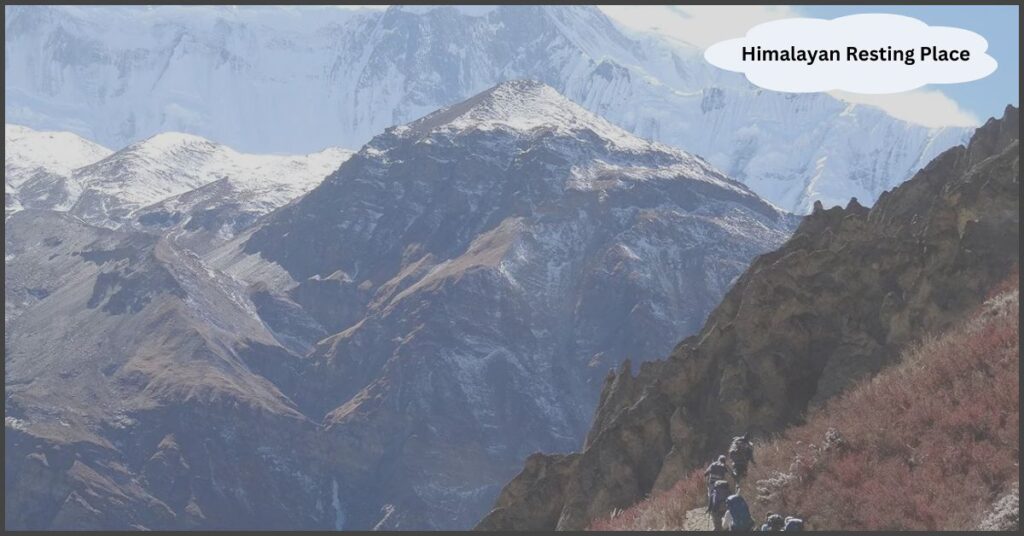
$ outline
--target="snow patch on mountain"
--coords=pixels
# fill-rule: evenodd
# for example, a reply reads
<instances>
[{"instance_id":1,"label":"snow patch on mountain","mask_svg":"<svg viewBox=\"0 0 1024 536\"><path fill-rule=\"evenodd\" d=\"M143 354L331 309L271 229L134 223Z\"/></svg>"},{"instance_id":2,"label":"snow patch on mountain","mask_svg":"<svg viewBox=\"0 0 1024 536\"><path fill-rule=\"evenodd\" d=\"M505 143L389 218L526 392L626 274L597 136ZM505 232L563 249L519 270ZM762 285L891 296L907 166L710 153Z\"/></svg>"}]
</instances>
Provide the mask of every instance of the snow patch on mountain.
<instances>
[{"instance_id":1,"label":"snow patch on mountain","mask_svg":"<svg viewBox=\"0 0 1024 536\"><path fill-rule=\"evenodd\" d=\"M111 150L69 132L38 131L21 125L5 124L5 184L16 189L36 171L41 169L51 173L67 175L74 169L97 161L111 154Z\"/></svg>"},{"instance_id":2,"label":"snow patch on mountain","mask_svg":"<svg viewBox=\"0 0 1024 536\"><path fill-rule=\"evenodd\" d=\"M111 154L111 150L69 132L38 131L19 125L5 124L5 218L27 207L54 208L66 210L71 207L66 190L71 190L75 196L80 190L71 183L70 177L74 169L97 161Z\"/></svg>"},{"instance_id":3,"label":"snow patch on mountain","mask_svg":"<svg viewBox=\"0 0 1024 536\"><path fill-rule=\"evenodd\" d=\"M205 184L220 179L226 179L234 195L224 201L242 201L254 210L264 213L283 205L309 191L355 152L335 146L313 154L292 156L258 155L239 153L221 146L217 152L217 158L212 158L203 169ZM189 200L182 195L166 198L162 208L173 210L187 210Z\"/></svg>"}]
</instances>

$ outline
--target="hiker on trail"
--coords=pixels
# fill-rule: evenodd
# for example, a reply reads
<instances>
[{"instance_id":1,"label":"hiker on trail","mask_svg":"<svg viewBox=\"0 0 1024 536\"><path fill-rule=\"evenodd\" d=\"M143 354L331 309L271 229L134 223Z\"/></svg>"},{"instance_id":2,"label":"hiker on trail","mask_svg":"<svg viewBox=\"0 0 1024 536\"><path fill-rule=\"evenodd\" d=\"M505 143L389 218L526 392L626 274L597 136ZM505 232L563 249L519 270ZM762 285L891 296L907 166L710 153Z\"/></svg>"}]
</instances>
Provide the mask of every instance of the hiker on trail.
<instances>
[{"instance_id":1,"label":"hiker on trail","mask_svg":"<svg viewBox=\"0 0 1024 536\"><path fill-rule=\"evenodd\" d=\"M784 526L784 520L782 516L772 512L768 512L766 516L766 522L760 527L760 531L782 531Z\"/></svg>"},{"instance_id":2,"label":"hiker on trail","mask_svg":"<svg viewBox=\"0 0 1024 536\"><path fill-rule=\"evenodd\" d=\"M728 451L730 459L732 460L733 474L738 482L746 475L748 464L753 463L753 447L749 440L749 434L744 434L734 438Z\"/></svg>"},{"instance_id":3,"label":"hiker on trail","mask_svg":"<svg viewBox=\"0 0 1024 536\"><path fill-rule=\"evenodd\" d=\"M726 464L726 455L720 455L716 461L710 464L704 473L706 481L708 497L708 512L710 512L712 506L711 501L715 483L726 478L728 471Z\"/></svg>"},{"instance_id":4,"label":"hiker on trail","mask_svg":"<svg viewBox=\"0 0 1024 536\"><path fill-rule=\"evenodd\" d=\"M784 531L802 531L804 523L802 519L795 517L791 516L785 518Z\"/></svg>"},{"instance_id":5,"label":"hiker on trail","mask_svg":"<svg viewBox=\"0 0 1024 536\"><path fill-rule=\"evenodd\" d=\"M730 496L726 500L726 513L724 523L728 530L733 531L751 531L754 527L754 521L750 513L749 507L746 501L740 494L739 488L736 493Z\"/></svg>"},{"instance_id":6,"label":"hiker on trail","mask_svg":"<svg viewBox=\"0 0 1024 536\"><path fill-rule=\"evenodd\" d=\"M715 531L722 531L722 519L727 511L727 500L731 493L729 483L724 480L719 480L714 483L710 510L709 514L711 515L713 526Z\"/></svg>"}]
</instances>

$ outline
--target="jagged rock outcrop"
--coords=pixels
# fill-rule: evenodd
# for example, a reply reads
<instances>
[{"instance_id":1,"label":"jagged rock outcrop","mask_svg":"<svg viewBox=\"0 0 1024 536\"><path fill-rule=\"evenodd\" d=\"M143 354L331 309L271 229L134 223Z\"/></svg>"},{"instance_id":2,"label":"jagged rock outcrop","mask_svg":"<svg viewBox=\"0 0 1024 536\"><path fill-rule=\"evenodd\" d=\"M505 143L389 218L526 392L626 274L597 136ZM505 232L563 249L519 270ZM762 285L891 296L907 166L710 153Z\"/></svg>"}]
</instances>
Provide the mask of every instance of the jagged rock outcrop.
<instances>
[{"instance_id":1,"label":"jagged rock outcrop","mask_svg":"<svg viewBox=\"0 0 1024 536\"><path fill-rule=\"evenodd\" d=\"M634 378L628 366L607 379L591 430L581 453L544 460L533 458L531 465L545 467L541 479L535 470L525 470L505 487L492 512L477 526L481 529L581 529L597 516L634 503L652 490L665 489L741 431L772 432L798 421L805 410L888 364L901 348L933 331L942 330L964 312L980 303L989 287L1003 278L1019 255L1019 110L1008 106L1003 117L979 128L968 144L945 151L908 182L883 195L870 210L853 201L845 208L822 209L819 204L782 248L757 259L711 315L700 333L681 342L666 361L644 363ZM549 505L536 514L535 504Z\"/></svg>"}]
</instances>

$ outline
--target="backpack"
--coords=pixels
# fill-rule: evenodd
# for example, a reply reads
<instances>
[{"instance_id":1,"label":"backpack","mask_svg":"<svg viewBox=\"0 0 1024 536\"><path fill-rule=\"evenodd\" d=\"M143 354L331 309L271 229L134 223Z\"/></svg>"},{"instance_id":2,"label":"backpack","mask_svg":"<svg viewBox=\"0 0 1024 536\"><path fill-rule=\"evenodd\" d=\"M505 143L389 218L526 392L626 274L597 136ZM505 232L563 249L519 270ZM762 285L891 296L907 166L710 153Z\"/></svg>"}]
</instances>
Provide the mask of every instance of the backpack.
<instances>
[{"instance_id":1,"label":"backpack","mask_svg":"<svg viewBox=\"0 0 1024 536\"><path fill-rule=\"evenodd\" d=\"M753 527L754 522L750 514L748 505L743 497L737 494L729 497L726 501L727 508L732 518L734 529L742 531L749 530Z\"/></svg>"},{"instance_id":2,"label":"backpack","mask_svg":"<svg viewBox=\"0 0 1024 536\"><path fill-rule=\"evenodd\" d=\"M744 441L738 437L733 440L728 452L729 456L734 462L738 461L742 463L752 458L752 446L748 441Z\"/></svg>"},{"instance_id":3,"label":"backpack","mask_svg":"<svg viewBox=\"0 0 1024 536\"><path fill-rule=\"evenodd\" d=\"M728 471L727 467L723 463L714 462L709 466L708 471L708 477L712 484L716 481L725 478Z\"/></svg>"},{"instance_id":4,"label":"backpack","mask_svg":"<svg viewBox=\"0 0 1024 536\"><path fill-rule=\"evenodd\" d=\"M798 518L789 518L786 522L785 526L783 530L786 531L803 531L803 520Z\"/></svg>"}]
</instances>

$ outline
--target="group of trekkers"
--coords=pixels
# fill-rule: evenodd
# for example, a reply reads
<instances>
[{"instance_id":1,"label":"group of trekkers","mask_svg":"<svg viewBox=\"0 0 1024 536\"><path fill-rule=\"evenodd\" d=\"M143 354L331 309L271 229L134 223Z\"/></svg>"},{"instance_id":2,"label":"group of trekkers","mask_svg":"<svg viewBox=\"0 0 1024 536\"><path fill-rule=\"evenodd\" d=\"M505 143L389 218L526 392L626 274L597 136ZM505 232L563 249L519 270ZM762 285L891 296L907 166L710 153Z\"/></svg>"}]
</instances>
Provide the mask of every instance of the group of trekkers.
<instances>
[{"instance_id":1,"label":"group of trekkers","mask_svg":"<svg viewBox=\"0 0 1024 536\"><path fill-rule=\"evenodd\" d=\"M750 441L749 434L734 437L728 451L728 457L722 454L704 471L707 484L708 502L707 512L711 516L714 530L748 531L752 530L769 531L796 531L803 530L803 521L795 516L785 517L772 511L768 513L764 524L756 527L746 500L740 495L740 483L746 475L749 464L753 463L753 446ZM730 472L736 483L735 494L731 491L729 482L725 479ZM731 470L727 465L727 461L731 461Z\"/></svg>"}]
</instances>

